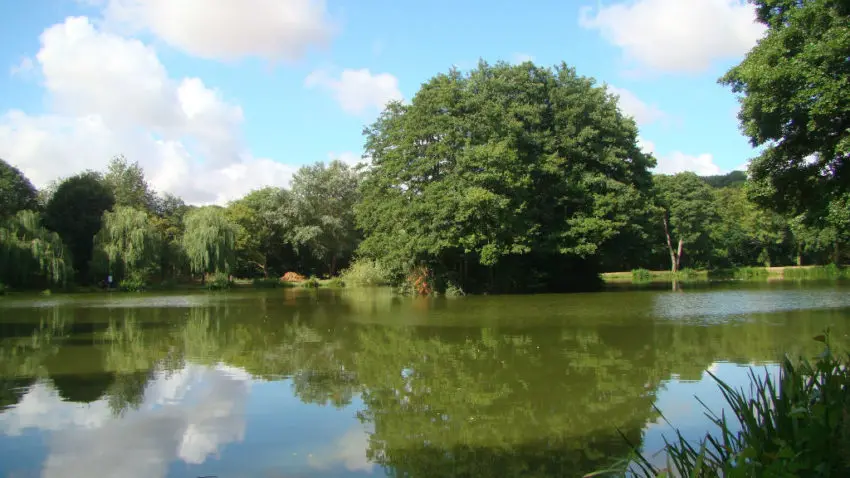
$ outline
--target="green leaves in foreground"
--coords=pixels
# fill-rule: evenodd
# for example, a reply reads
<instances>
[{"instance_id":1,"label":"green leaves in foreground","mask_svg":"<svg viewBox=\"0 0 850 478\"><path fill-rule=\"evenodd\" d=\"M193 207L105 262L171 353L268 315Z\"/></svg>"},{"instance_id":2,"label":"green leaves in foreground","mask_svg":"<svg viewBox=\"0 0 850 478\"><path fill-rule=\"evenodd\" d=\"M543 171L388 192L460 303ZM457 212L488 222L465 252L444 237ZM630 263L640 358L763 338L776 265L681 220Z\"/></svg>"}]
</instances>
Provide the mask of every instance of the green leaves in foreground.
<instances>
[{"instance_id":1,"label":"green leaves in foreground","mask_svg":"<svg viewBox=\"0 0 850 478\"><path fill-rule=\"evenodd\" d=\"M678 430L674 441L665 441L666 467L659 469L639 452L631 463L631 473L646 477L797 477L839 477L850 476L850 385L849 357L836 358L830 351L828 335L819 335L813 338L827 346L814 364L805 359L795 363L785 357L778 380L750 371L751 388L749 392L734 389L712 374L719 386L737 424L724 413L718 416L710 411L705 412L719 432L708 435L697 444L688 442Z\"/></svg>"}]
</instances>

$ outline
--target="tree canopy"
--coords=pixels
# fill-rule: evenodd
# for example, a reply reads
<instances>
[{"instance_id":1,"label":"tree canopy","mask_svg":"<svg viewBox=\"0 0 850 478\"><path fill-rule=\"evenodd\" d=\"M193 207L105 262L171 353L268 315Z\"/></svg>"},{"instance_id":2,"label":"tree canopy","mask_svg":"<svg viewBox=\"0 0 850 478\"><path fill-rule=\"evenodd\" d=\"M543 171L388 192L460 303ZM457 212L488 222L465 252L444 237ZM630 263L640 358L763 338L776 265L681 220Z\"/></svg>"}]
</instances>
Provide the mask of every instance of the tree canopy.
<instances>
[{"instance_id":1,"label":"tree canopy","mask_svg":"<svg viewBox=\"0 0 850 478\"><path fill-rule=\"evenodd\" d=\"M542 264L556 265L562 259L593 259L631 221L631 211L642 208L651 182L648 170L656 162L636 144L637 126L618 109L616 97L563 64L551 70L526 63L514 66L503 63L492 65L483 62L465 76L455 69L426 81L408 105L392 103L366 131L366 154L372 158L371 170L362 185L362 200L357 209L358 222L365 235L361 253L380 258L400 271L420 262L460 271L460 280L471 287L469 266L491 269L515 261L517 266L503 272L509 276L536 269L532 255ZM538 269L543 287L554 286L558 279Z\"/></svg>"},{"instance_id":2,"label":"tree canopy","mask_svg":"<svg viewBox=\"0 0 850 478\"><path fill-rule=\"evenodd\" d=\"M193 210L185 215L185 231L182 242L184 250L187 255L192 271L200 274L222 272L230 272L234 265L234 257L236 226L227 218L225 209L214 206L208 206Z\"/></svg>"},{"instance_id":3,"label":"tree canopy","mask_svg":"<svg viewBox=\"0 0 850 478\"><path fill-rule=\"evenodd\" d=\"M719 80L741 96L741 109L739 115L743 132L749 137L753 146L763 147L762 153L751 162L749 169L753 182L752 195L759 204L785 212L803 213L808 210L825 209L832 197L850 189L850 168L847 161L850 154L850 64L847 60L850 49L850 3L833 0L754 0L759 21L767 26L767 34L747 55L741 63L731 69Z\"/></svg>"},{"instance_id":4,"label":"tree canopy","mask_svg":"<svg viewBox=\"0 0 850 478\"><path fill-rule=\"evenodd\" d=\"M122 154L110 160L103 182L111 189L115 199L115 205L129 207L144 211L151 210L155 205L155 196L145 179L144 172L137 162L130 163Z\"/></svg>"},{"instance_id":5,"label":"tree canopy","mask_svg":"<svg viewBox=\"0 0 850 478\"><path fill-rule=\"evenodd\" d=\"M30 181L24 175L21 171L0 158L0 219L7 218L15 215L19 211L27 209L34 210L38 208L37 195L37 191Z\"/></svg>"},{"instance_id":6,"label":"tree canopy","mask_svg":"<svg viewBox=\"0 0 850 478\"><path fill-rule=\"evenodd\" d=\"M139 280L143 280L151 276L157 268L161 244L161 238L155 226L145 212L126 206L117 206L114 210L105 212L103 216L103 225L96 238L95 245L97 251L102 253L108 264L108 274L116 276L116 282L129 277Z\"/></svg>"},{"instance_id":7,"label":"tree canopy","mask_svg":"<svg viewBox=\"0 0 850 478\"><path fill-rule=\"evenodd\" d=\"M45 210L45 225L51 230L57 232L69 249L78 280L85 283L89 280L89 264L92 258L94 237L101 228L103 213L114 206L114 197L110 188L105 185L99 173L88 171L69 178L61 182L47 204Z\"/></svg>"}]
</instances>

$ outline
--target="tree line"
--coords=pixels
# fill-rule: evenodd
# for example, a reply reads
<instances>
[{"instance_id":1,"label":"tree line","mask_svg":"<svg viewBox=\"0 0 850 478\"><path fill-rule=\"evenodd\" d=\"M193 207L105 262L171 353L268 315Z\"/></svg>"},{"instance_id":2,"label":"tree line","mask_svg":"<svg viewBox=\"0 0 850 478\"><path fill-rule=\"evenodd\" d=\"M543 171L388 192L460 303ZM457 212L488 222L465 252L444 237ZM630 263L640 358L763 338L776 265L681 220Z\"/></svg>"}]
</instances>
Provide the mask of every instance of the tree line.
<instances>
[{"instance_id":1,"label":"tree line","mask_svg":"<svg viewBox=\"0 0 850 478\"><path fill-rule=\"evenodd\" d=\"M636 121L621 112L616 95L562 63L552 68L484 62L465 74L453 68L426 81L409 103L392 102L364 132L368 166L353 168L339 162L302 167L287 188L263 188L225 206L190 207L174 196L156 194L150 189L138 164L117 157L105 173L85 172L38 192L16 169L4 163L0 172L0 214L5 222L0 237L4 282L16 286L68 281L91 282L110 274L123 281L177 280L214 273L267 277L288 270L332 277L356 258L396 284L410 284L421 293L451 289L475 292L552 291L591 287L602 270L708 268L843 262L850 239L850 87L848 8L842 2L773 0L755 2L759 20L768 27L765 38L719 81L740 96L740 124L753 145L763 149L743 173L703 179L694 174L652 175L656 159L638 146Z\"/></svg>"}]
</instances>

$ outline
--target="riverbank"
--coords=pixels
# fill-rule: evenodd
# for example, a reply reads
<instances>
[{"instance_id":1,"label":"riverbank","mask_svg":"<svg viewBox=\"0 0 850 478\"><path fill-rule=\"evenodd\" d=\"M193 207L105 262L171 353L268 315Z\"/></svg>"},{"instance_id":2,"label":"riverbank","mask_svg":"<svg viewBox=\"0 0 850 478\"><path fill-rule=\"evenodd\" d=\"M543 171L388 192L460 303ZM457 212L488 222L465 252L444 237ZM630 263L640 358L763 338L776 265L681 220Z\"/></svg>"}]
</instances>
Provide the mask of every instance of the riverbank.
<instances>
[{"instance_id":1,"label":"riverbank","mask_svg":"<svg viewBox=\"0 0 850 478\"><path fill-rule=\"evenodd\" d=\"M620 272L609 272L600 274L605 283L634 283L673 282L677 281L688 282L706 282L716 280L817 280L850 278L850 267L834 265L813 266L750 267L710 270L683 269L675 273L669 270L657 271L642 269Z\"/></svg>"}]
</instances>

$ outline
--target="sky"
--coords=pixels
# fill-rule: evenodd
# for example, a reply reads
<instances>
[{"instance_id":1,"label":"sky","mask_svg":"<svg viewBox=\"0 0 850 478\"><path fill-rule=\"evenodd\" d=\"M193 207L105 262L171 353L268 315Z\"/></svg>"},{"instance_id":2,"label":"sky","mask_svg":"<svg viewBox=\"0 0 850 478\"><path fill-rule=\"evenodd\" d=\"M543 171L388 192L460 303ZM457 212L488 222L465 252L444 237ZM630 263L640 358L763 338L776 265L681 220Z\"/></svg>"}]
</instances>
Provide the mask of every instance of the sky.
<instances>
[{"instance_id":1,"label":"sky","mask_svg":"<svg viewBox=\"0 0 850 478\"><path fill-rule=\"evenodd\" d=\"M659 173L693 171L706 176L743 168L755 152L738 128L736 96L716 80L739 61L764 33L746 0L536 0L532 2L493 0L402 2L383 0L30 0L0 2L0 157L23 171L38 188L86 169L101 170L118 154L141 164L154 190L176 194L193 204L224 204L264 185L285 186L299 166L334 159L356 164L363 154L363 128L374 121L388 100L410 100L424 81L453 67L468 71L480 61L534 62L544 67L564 62L619 95L621 110L638 121L641 146L656 155Z\"/></svg>"}]
</instances>

